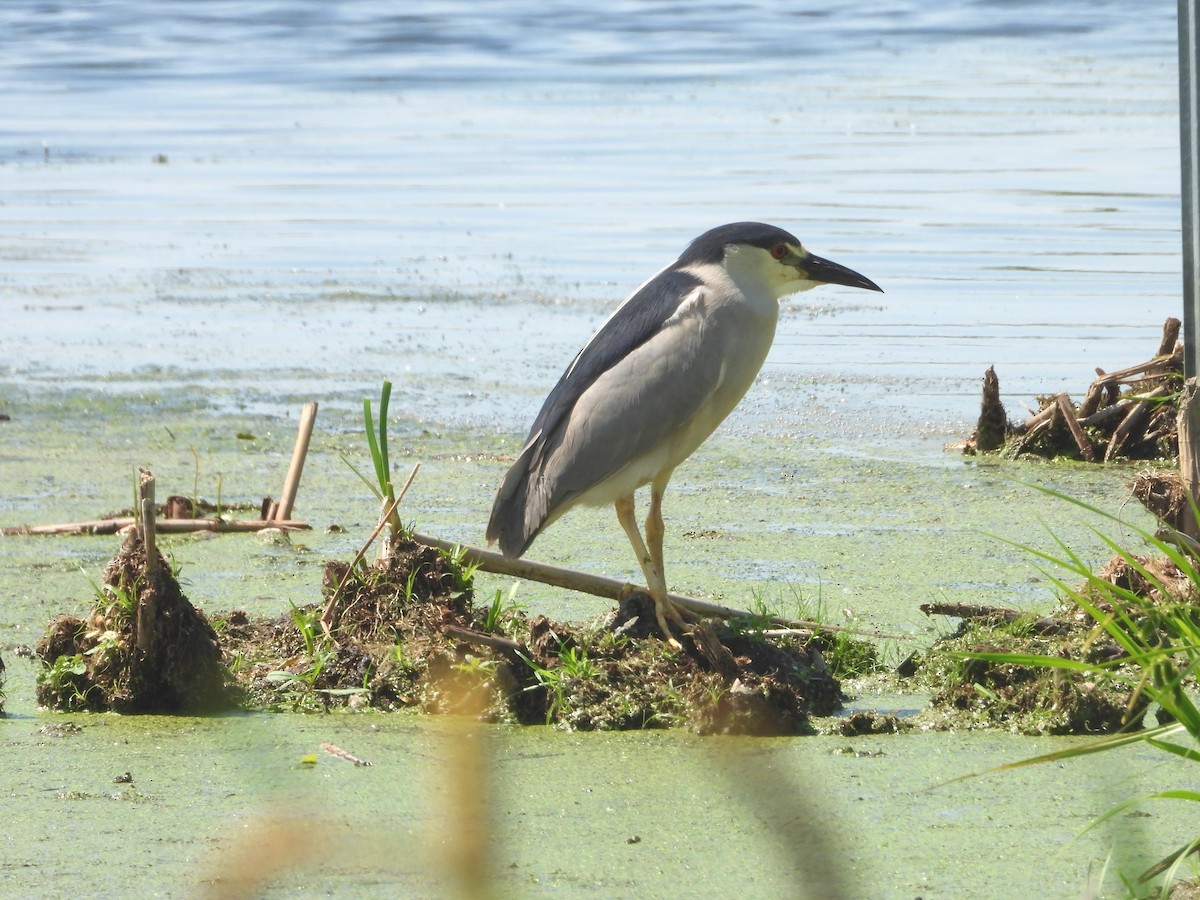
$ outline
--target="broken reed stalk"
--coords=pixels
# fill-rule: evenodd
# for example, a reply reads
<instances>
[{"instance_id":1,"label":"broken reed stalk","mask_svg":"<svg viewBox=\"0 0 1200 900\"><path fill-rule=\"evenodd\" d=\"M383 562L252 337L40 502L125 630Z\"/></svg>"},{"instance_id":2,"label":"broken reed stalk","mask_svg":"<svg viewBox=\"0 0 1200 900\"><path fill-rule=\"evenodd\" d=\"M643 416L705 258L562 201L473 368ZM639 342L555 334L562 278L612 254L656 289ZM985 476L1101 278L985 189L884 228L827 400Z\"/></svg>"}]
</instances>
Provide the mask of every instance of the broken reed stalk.
<instances>
[{"instance_id":1,"label":"broken reed stalk","mask_svg":"<svg viewBox=\"0 0 1200 900\"><path fill-rule=\"evenodd\" d=\"M1184 501L1181 511L1179 532L1194 541L1200 539L1200 524L1196 520L1194 503L1200 495L1200 394L1196 377L1186 379L1182 390L1177 417L1178 453L1180 475L1184 492Z\"/></svg>"},{"instance_id":2,"label":"broken reed stalk","mask_svg":"<svg viewBox=\"0 0 1200 900\"><path fill-rule=\"evenodd\" d=\"M1067 425L1074 439L1082 457L1087 461L1095 462L1095 455L1090 442L1084 433L1076 417L1076 413L1068 395L1064 392L1057 395L1056 403L1062 419Z\"/></svg>"},{"instance_id":3,"label":"broken reed stalk","mask_svg":"<svg viewBox=\"0 0 1200 900\"><path fill-rule=\"evenodd\" d=\"M220 532L247 532L264 530L271 528L289 531L296 530L311 530L311 524L297 520L276 521L254 520L225 521L217 519L202 518L198 519L170 519L156 520L156 533L183 533L203 531ZM0 536L35 535L98 535L115 534L137 525L138 519L127 516L71 523L11 526L0 528Z\"/></svg>"},{"instance_id":4,"label":"broken reed stalk","mask_svg":"<svg viewBox=\"0 0 1200 900\"><path fill-rule=\"evenodd\" d=\"M138 648L145 653L151 649L157 615L157 587L159 576L159 561L156 546L156 523L155 478L148 469L142 467L139 471L138 491L141 514L141 531L145 562L146 585L138 599L135 623Z\"/></svg>"},{"instance_id":5,"label":"broken reed stalk","mask_svg":"<svg viewBox=\"0 0 1200 900\"><path fill-rule=\"evenodd\" d=\"M1068 431L1081 459L1095 462L1100 456L1096 443L1104 447L1103 460L1109 462L1127 453L1136 455L1157 448L1161 442L1171 440L1178 432L1171 405L1182 371L1183 345L1178 340L1181 324L1177 318L1167 318L1155 356L1143 363L1111 372L1099 368L1079 407L1075 410L1067 393L1038 397L1042 408L1011 428L1012 440L1008 449L1010 455L1017 456L1030 452L1040 455L1057 454L1062 446L1061 438L1053 439L1048 447L1039 449L1036 444L1051 432ZM985 373L983 406L972 449L987 450L990 445L985 418L989 405L998 404L998 392L993 369ZM1103 437L1086 429L1104 429Z\"/></svg>"},{"instance_id":6,"label":"broken reed stalk","mask_svg":"<svg viewBox=\"0 0 1200 900\"><path fill-rule=\"evenodd\" d=\"M413 532L410 536L416 542L448 552L463 551L463 562L488 572L533 581L613 600L620 600L628 591L640 589L629 583L525 559L512 559L495 552ZM667 596L674 603L700 615L724 619L763 618L772 624L814 632L838 632L874 638L904 639L905 635L889 634L774 615L763 617L749 611L682 595L671 593Z\"/></svg>"},{"instance_id":7,"label":"broken reed stalk","mask_svg":"<svg viewBox=\"0 0 1200 900\"><path fill-rule=\"evenodd\" d=\"M303 405L300 415L297 437L293 453L278 505L270 517L274 521L285 521L290 518L296 497L314 425L318 407L317 402L310 402Z\"/></svg>"},{"instance_id":8,"label":"broken reed stalk","mask_svg":"<svg viewBox=\"0 0 1200 900\"><path fill-rule=\"evenodd\" d=\"M919 605L920 610L927 615L940 615L965 619L984 618L1006 621L1012 621L1022 617L1027 613L1012 608L955 602L932 602Z\"/></svg>"},{"instance_id":9,"label":"broken reed stalk","mask_svg":"<svg viewBox=\"0 0 1200 900\"><path fill-rule=\"evenodd\" d=\"M1117 456L1128 441L1135 435L1144 435L1145 427L1155 400L1166 396L1171 391L1167 385L1160 385L1140 400L1135 400L1133 406L1114 431L1104 457L1106 463Z\"/></svg>"},{"instance_id":10,"label":"broken reed stalk","mask_svg":"<svg viewBox=\"0 0 1200 900\"><path fill-rule=\"evenodd\" d=\"M1179 335L1182 325L1181 320L1170 316L1165 322L1163 331L1156 357L1172 356L1176 351Z\"/></svg>"}]
</instances>

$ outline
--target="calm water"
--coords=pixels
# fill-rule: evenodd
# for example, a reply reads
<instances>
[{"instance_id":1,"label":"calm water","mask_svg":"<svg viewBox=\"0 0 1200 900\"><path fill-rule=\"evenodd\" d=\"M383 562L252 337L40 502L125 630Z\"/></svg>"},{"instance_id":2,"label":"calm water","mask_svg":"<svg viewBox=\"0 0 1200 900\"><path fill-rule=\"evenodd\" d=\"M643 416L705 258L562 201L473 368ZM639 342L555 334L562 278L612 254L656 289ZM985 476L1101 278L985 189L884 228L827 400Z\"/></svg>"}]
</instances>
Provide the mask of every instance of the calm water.
<instances>
[{"instance_id":1,"label":"calm water","mask_svg":"<svg viewBox=\"0 0 1200 900\"><path fill-rule=\"evenodd\" d=\"M566 362L616 302L708 226L749 217L774 222L885 287L883 296L830 288L790 300L762 379L724 428L734 435L787 431L818 438L865 437L938 471L907 496L906 469L865 463L759 484L756 490L803 494L781 522L753 522L754 466L730 475L721 456L698 460L677 491L684 524L721 510L746 535L777 528L771 542L734 544L728 562L673 533L672 564L689 579L688 555L757 584L818 564L834 601L873 615L907 591L1025 591L1026 572L981 539L971 495L1037 516L1003 474L942 461L941 441L969 432L982 370L995 363L1013 414L1036 393L1084 390L1093 370L1143 361L1180 305L1175 2L718 3L316 2L73 2L0 2L0 412L15 413L2 461L24 474L7 515L39 520L57 502L89 517L127 496L128 455L149 453L163 484L187 483L211 413L239 475L275 479L276 458L228 450L231 408L292 417L300 400L321 400L323 429L392 377L400 416L467 426L486 451L511 445ZM1141 757L927 791L936 781L1055 747L989 734L855 740L883 756L832 755L833 738L735 745L753 757L714 769L711 748L680 735L566 736L532 730L497 737L498 865L512 895L672 896L698 885L714 893L791 897L807 877L776 843L799 820L789 798L810 796L849 849L841 863L850 895L893 897L1081 896L1109 850L1105 833L1069 839L1119 798L1185 782ZM1 796L10 802L3 877L9 890L30 895L183 892L212 873L211 849L286 798L402 843L403 853L347 860L282 886L277 895L433 896L408 852L421 818L446 806L419 800L420 781L445 766L432 738L442 726L398 717L244 717L195 721L83 717L83 736L42 736L32 703L33 669L3 646L10 674ZM363 492L328 451L305 472L311 521L350 523L346 537L312 534L306 581L302 554L232 540L181 544L193 596L311 602L320 558L354 551ZM97 574L109 547L91 539L5 543L3 625L24 636L87 593L76 563ZM422 514L478 537L499 464L457 463ZM604 572L630 565L607 518L582 540L547 535L538 552ZM170 398L127 424L96 402L97 431L79 409L96 391ZM1189 826L1180 811L1155 809L1153 818L1121 819L1164 853ZM371 770L295 764L328 738L376 761ZM49 419L70 395L68 422L31 463L19 426ZM856 508L839 481L872 485L889 509ZM747 796L742 772L761 771L775 806ZM699 511L686 486L722 482L716 502ZM195 425L194 433L164 436L162 409ZM9 398L50 398L27 416ZM112 777L129 769L137 791L113 787ZM1119 471L1057 474L1104 481ZM206 488L220 464L203 459Z\"/></svg>"},{"instance_id":2,"label":"calm water","mask_svg":"<svg viewBox=\"0 0 1200 900\"><path fill-rule=\"evenodd\" d=\"M1163 319L1180 307L1174 3L1158 0L1130 9L1118 2L814 4L716 3L437 3L353 2L5 3L0 10L0 296L8 326L0 332L0 373L19 382L69 384L105 376L110 390L228 382L255 373L241 404L291 408L294 395L350 404L390 375L418 418L450 417L519 432L567 360L613 305L704 228L749 217L785 225L815 250L863 271L886 288L882 298L830 287L791 301L763 381L728 427L760 429L783 418L820 431L826 419L800 413L788 399L799 389L819 403L859 405L894 424L954 433L975 416L978 378L994 362L1012 406L1046 390L1083 390L1094 366L1116 368L1148 357ZM448 413L427 402L448 392L462 400Z\"/></svg>"}]
</instances>

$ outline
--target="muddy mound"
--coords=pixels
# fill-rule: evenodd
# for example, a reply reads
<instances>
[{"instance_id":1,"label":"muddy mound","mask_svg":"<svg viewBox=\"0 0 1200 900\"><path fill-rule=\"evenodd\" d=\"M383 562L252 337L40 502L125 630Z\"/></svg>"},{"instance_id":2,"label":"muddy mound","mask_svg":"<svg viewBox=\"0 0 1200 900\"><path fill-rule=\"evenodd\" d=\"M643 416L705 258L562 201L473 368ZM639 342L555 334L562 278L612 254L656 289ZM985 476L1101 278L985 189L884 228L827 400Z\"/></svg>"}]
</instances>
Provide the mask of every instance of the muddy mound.
<instances>
[{"instance_id":1,"label":"muddy mound","mask_svg":"<svg viewBox=\"0 0 1200 900\"><path fill-rule=\"evenodd\" d=\"M190 604L162 556L153 572L147 572L145 550L137 532L131 532L117 556L110 561L96 590L96 603L87 619L64 615L54 620L35 648L45 667L38 680L37 698L40 705L63 710L109 710L126 713L202 712L228 708L234 703L217 638L205 617Z\"/></svg>"},{"instance_id":2,"label":"muddy mound","mask_svg":"<svg viewBox=\"0 0 1200 900\"><path fill-rule=\"evenodd\" d=\"M451 554L411 541L400 541L389 558L370 565L326 564L322 604L295 608L287 616L257 623L237 612L219 625L228 658L253 707L319 709L341 706L449 712L483 708L485 720L586 730L615 730L685 726L702 733L794 734L809 731L808 715L827 715L841 705L842 693L823 656L824 638L798 634L768 638L748 627L700 623L676 650L658 637L649 599L632 593L618 609L594 623L578 627L527 614L498 593L485 605L475 605L469 575Z\"/></svg>"},{"instance_id":3,"label":"muddy mound","mask_svg":"<svg viewBox=\"0 0 1200 900\"><path fill-rule=\"evenodd\" d=\"M916 678L934 691L929 709L918 715L914 724L928 728L975 728L998 727L1026 734L1107 734L1140 726L1150 703L1141 689L1146 673L1131 663L1127 650L1079 605L1067 599L1052 615L1023 614L1005 608L940 606L922 607L928 612L958 615L964 619L956 633L941 640L918 661ZM1113 586L1124 596L1139 600L1116 609L1110 592L1086 588L1087 603L1102 617L1118 619L1148 646L1179 646L1167 623L1180 615L1200 628L1196 588L1171 560L1159 556L1116 557L1097 574L1097 579ZM1086 669L1031 664L1035 657L1050 657L1086 664ZM1164 656L1165 673L1172 664Z\"/></svg>"}]
</instances>

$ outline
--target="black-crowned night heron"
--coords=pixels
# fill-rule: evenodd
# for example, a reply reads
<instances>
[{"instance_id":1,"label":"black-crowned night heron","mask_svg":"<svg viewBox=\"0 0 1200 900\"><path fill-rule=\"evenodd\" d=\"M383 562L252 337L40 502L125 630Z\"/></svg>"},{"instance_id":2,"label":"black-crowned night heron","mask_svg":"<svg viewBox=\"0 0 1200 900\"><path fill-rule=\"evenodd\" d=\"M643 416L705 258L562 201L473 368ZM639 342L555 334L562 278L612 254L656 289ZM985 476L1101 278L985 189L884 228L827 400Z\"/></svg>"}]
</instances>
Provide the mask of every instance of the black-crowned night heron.
<instances>
[{"instance_id":1,"label":"black-crowned night heron","mask_svg":"<svg viewBox=\"0 0 1200 900\"><path fill-rule=\"evenodd\" d=\"M662 498L674 469L703 443L743 397L762 366L775 335L780 298L825 283L882 291L874 282L845 267L809 253L792 234L773 226L745 221L717 227L697 237L678 259L633 292L578 354L544 402L521 453L499 486L487 530L488 543L497 541L504 556L521 557L540 532L575 505L615 505L618 518L638 558L664 637L674 642L667 620L683 626L682 614L669 599L664 576ZM648 484L652 487L644 541L635 519L634 491Z\"/></svg>"}]
</instances>

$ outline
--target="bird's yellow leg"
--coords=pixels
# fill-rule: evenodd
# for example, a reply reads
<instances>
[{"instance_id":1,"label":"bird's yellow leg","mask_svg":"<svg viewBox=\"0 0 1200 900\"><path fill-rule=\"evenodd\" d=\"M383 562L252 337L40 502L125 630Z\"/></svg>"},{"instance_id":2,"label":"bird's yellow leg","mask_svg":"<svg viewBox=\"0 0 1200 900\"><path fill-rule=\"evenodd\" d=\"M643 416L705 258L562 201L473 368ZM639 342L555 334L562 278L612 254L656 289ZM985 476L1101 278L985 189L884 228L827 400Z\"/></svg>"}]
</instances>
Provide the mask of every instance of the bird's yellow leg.
<instances>
[{"instance_id":1,"label":"bird's yellow leg","mask_svg":"<svg viewBox=\"0 0 1200 900\"><path fill-rule=\"evenodd\" d=\"M647 520L647 536L657 543L657 566L641 535L636 521L634 499L631 495L617 500L615 506L618 518L638 559L647 583L647 587L655 606L656 618L665 638L677 649L681 646L673 636L667 622L668 617L682 627L685 623L668 598L662 568L662 541L661 494L658 498L659 503L657 515L658 527L657 538L650 529L650 519ZM654 514L655 505L652 498L651 518Z\"/></svg>"},{"instance_id":2,"label":"bird's yellow leg","mask_svg":"<svg viewBox=\"0 0 1200 900\"><path fill-rule=\"evenodd\" d=\"M661 624L665 616L682 627L686 624L687 610L679 607L669 599L665 579L665 568L663 546L665 528L662 513L662 503L666 485L656 482L652 485L650 505L645 524L646 539L651 567L657 574L660 594L652 594L656 603L656 612Z\"/></svg>"}]
</instances>

